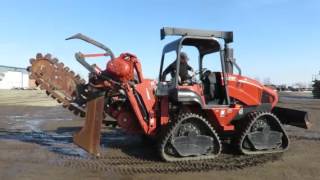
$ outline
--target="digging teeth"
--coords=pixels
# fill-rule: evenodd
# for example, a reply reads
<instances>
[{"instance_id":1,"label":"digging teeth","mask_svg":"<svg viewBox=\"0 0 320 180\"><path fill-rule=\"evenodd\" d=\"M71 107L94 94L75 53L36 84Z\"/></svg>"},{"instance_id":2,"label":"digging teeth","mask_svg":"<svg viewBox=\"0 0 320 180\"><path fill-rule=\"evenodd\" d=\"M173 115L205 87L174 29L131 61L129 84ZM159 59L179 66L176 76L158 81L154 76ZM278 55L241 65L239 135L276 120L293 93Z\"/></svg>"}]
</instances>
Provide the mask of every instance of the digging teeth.
<instances>
[{"instance_id":1,"label":"digging teeth","mask_svg":"<svg viewBox=\"0 0 320 180\"><path fill-rule=\"evenodd\" d=\"M77 74L75 77L76 80L80 80L82 78Z\"/></svg>"},{"instance_id":2,"label":"digging teeth","mask_svg":"<svg viewBox=\"0 0 320 180\"><path fill-rule=\"evenodd\" d=\"M52 55L48 53L49 54L46 54L44 58L50 60L52 56Z\"/></svg>"},{"instance_id":3,"label":"digging teeth","mask_svg":"<svg viewBox=\"0 0 320 180\"><path fill-rule=\"evenodd\" d=\"M50 92L46 90L47 97L48 96L50 96Z\"/></svg>"},{"instance_id":4,"label":"digging teeth","mask_svg":"<svg viewBox=\"0 0 320 180\"><path fill-rule=\"evenodd\" d=\"M55 64L59 61L58 60L57 58L53 58L52 60L51 58L51 62L54 64Z\"/></svg>"},{"instance_id":5,"label":"digging teeth","mask_svg":"<svg viewBox=\"0 0 320 180\"><path fill-rule=\"evenodd\" d=\"M29 72L31 72L32 68L31 70L31 66L29 66L25 69Z\"/></svg>"},{"instance_id":6,"label":"digging teeth","mask_svg":"<svg viewBox=\"0 0 320 180\"><path fill-rule=\"evenodd\" d=\"M64 68L64 63L60 62L59 64L58 62L58 67L60 68Z\"/></svg>"},{"instance_id":7,"label":"digging teeth","mask_svg":"<svg viewBox=\"0 0 320 180\"><path fill-rule=\"evenodd\" d=\"M75 110L74 112L73 110L74 115L78 116L79 115L79 111Z\"/></svg>"},{"instance_id":8,"label":"digging teeth","mask_svg":"<svg viewBox=\"0 0 320 180\"><path fill-rule=\"evenodd\" d=\"M30 79L35 79L35 84L39 89L44 90L47 95L52 98L59 103L65 108L69 110L76 115L83 117L86 116L84 110L79 107L71 107L70 103L73 102L73 95L68 94L69 89L64 92L59 86L55 86L54 80L57 80L53 77L62 77L66 76L70 81L74 81L76 85L80 84L84 84L87 82L83 79L78 75L77 75L56 58L54 58L49 54L44 55L40 53L37 53L36 58L32 58L29 60L31 64L27 69L30 73L29 74ZM39 69L38 71L39 66L44 66L44 69ZM61 83L63 88L64 83Z\"/></svg>"},{"instance_id":9,"label":"digging teeth","mask_svg":"<svg viewBox=\"0 0 320 180\"><path fill-rule=\"evenodd\" d=\"M36 61L34 60L36 59L32 58L29 60L30 64L32 64Z\"/></svg>"},{"instance_id":10,"label":"digging teeth","mask_svg":"<svg viewBox=\"0 0 320 180\"><path fill-rule=\"evenodd\" d=\"M42 59L43 57L44 56L40 53L37 53L36 58L37 59Z\"/></svg>"},{"instance_id":11,"label":"digging teeth","mask_svg":"<svg viewBox=\"0 0 320 180\"><path fill-rule=\"evenodd\" d=\"M44 87L41 83L40 86L41 91L42 90L46 90L45 85Z\"/></svg>"},{"instance_id":12,"label":"digging teeth","mask_svg":"<svg viewBox=\"0 0 320 180\"><path fill-rule=\"evenodd\" d=\"M68 108L71 112L72 111L75 109L73 106L69 106Z\"/></svg>"},{"instance_id":13,"label":"digging teeth","mask_svg":"<svg viewBox=\"0 0 320 180\"><path fill-rule=\"evenodd\" d=\"M39 86L40 83L36 80L35 82L36 86Z\"/></svg>"},{"instance_id":14,"label":"digging teeth","mask_svg":"<svg viewBox=\"0 0 320 180\"><path fill-rule=\"evenodd\" d=\"M81 84L85 84L87 82L83 79L81 79L80 82Z\"/></svg>"}]
</instances>

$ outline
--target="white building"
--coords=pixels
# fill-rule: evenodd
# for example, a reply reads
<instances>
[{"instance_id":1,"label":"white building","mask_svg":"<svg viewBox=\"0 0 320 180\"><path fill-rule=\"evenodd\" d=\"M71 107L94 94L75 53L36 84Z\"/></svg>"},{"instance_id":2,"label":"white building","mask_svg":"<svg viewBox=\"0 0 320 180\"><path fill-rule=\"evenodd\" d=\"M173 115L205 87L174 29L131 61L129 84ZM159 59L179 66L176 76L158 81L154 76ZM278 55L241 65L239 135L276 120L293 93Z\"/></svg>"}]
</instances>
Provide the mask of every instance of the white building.
<instances>
[{"instance_id":1,"label":"white building","mask_svg":"<svg viewBox=\"0 0 320 180\"><path fill-rule=\"evenodd\" d=\"M23 88L29 88L31 83L29 81L29 74L25 68L12 67L8 66L1 66L0 64L0 89L4 89Z\"/></svg>"}]
</instances>

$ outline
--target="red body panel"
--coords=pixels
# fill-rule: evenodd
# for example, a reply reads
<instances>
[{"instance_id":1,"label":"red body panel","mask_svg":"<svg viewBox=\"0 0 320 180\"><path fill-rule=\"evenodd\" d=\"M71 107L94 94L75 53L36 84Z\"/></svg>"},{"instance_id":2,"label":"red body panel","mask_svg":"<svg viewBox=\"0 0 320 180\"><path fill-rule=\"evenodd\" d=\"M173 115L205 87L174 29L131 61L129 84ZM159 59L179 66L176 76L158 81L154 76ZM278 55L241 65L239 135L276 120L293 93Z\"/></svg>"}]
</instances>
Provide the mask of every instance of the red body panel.
<instances>
[{"instance_id":1,"label":"red body panel","mask_svg":"<svg viewBox=\"0 0 320 180\"><path fill-rule=\"evenodd\" d=\"M121 82L122 87L125 91L129 101L129 104L126 105L131 107L123 111L119 111L112 109L110 110L111 115L116 118L120 126L129 132L134 132L138 133L151 134L155 133L156 125L156 115L155 111L156 107L156 97L154 93L155 91L156 84L154 80L144 79L143 76L140 62L135 55L128 53L123 53L118 57L108 62L107 67L105 71L112 76L113 76ZM141 110L141 106L146 109L147 114L149 118L146 121L144 118ZM128 83L130 81L135 81L135 85ZM139 125L141 129L137 128L137 122ZM116 115L113 111L117 111ZM138 103L141 102L141 105Z\"/></svg>"},{"instance_id":2,"label":"red body panel","mask_svg":"<svg viewBox=\"0 0 320 180\"><path fill-rule=\"evenodd\" d=\"M201 107L207 116L206 116L209 121L214 124L219 126L219 128L225 131L227 131L234 130L234 126L230 122L237 116L241 106L221 106L217 105L216 107L211 108ZM203 92L203 86L200 84L195 84L191 86L179 86L178 89L181 90L189 90L193 92L194 92L201 97L202 105L206 107L205 98ZM200 110L198 109L188 110L184 110L186 111L193 112L197 112Z\"/></svg>"},{"instance_id":3,"label":"red body panel","mask_svg":"<svg viewBox=\"0 0 320 180\"><path fill-rule=\"evenodd\" d=\"M209 119L214 122L215 121L217 121L220 129L221 129L224 131L229 131L234 130L234 125L231 124L231 121L238 115L240 108L240 106L236 106L234 107L229 107L213 108L209 110L207 110L208 118Z\"/></svg>"},{"instance_id":4,"label":"red body panel","mask_svg":"<svg viewBox=\"0 0 320 180\"><path fill-rule=\"evenodd\" d=\"M116 119L117 119L118 124L121 128L125 129L127 133L132 133L134 134L139 133L143 133L143 132L140 126L139 122L136 117L136 116L132 111L128 111L128 109L123 108L118 114Z\"/></svg>"},{"instance_id":5,"label":"red body panel","mask_svg":"<svg viewBox=\"0 0 320 180\"><path fill-rule=\"evenodd\" d=\"M227 75L228 88L229 96L238 100L248 106L256 106L261 104L262 93L265 91L266 92L274 99L270 99L271 104L272 102L272 107L274 107L278 101L278 96L276 92L269 88L264 86L257 81L243 76L231 74L227 74Z\"/></svg>"},{"instance_id":6,"label":"red body panel","mask_svg":"<svg viewBox=\"0 0 320 180\"><path fill-rule=\"evenodd\" d=\"M161 97L160 106L160 124L161 126L166 125L169 121L169 101L168 96L163 96L165 97Z\"/></svg>"},{"instance_id":7,"label":"red body panel","mask_svg":"<svg viewBox=\"0 0 320 180\"><path fill-rule=\"evenodd\" d=\"M134 55L127 53L123 53L118 57L114 59L113 59L107 63L106 72L117 79L118 79L122 82L126 82L134 79L134 64L138 61L135 55Z\"/></svg>"},{"instance_id":8,"label":"red body panel","mask_svg":"<svg viewBox=\"0 0 320 180\"><path fill-rule=\"evenodd\" d=\"M129 132L146 134L151 135L156 135L158 129L169 122L169 100L168 96L156 97L155 92L157 81L145 79L144 80L140 63L136 56L128 53L124 53L109 62L107 66L106 72L117 78L121 83L122 89L124 89L128 100L127 106L131 106L122 110L110 109L110 114L117 119L120 126ZM272 107L277 103L278 99L276 92L262 85L258 82L252 79L238 75L230 74L226 74L227 85L227 89L229 97L240 101L242 104L207 106L206 103L202 84L186 85L177 86L177 90L187 90L193 92L199 97L201 102L197 102L199 105L188 105L180 108L181 111L200 113L204 114L209 121L223 131L234 131L234 126L230 123L239 113L244 108L247 106L261 106L263 93L267 94L266 97L268 102L272 103ZM221 78L220 85L224 88L223 78ZM143 111L146 112L148 119L143 117ZM112 84L107 87L112 89ZM221 77L223 77L221 72Z\"/></svg>"},{"instance_id":9,"label":"red body panel","mask_svg":"<svg viewBox=\"0 0 320 180\"><path fill-rule=\"evenodd\" d=\"M141 97L142 98L142 102L144 105L147 111L149 117L148 133L152 133L155 130L156 126L156 111L155 113L156 107L156 97L154 93L155 91L155 85L156 85L154 80L150 80L146 79L140 83L136 85L136 89L138 93Z\"/></svg>"}]
</instances>

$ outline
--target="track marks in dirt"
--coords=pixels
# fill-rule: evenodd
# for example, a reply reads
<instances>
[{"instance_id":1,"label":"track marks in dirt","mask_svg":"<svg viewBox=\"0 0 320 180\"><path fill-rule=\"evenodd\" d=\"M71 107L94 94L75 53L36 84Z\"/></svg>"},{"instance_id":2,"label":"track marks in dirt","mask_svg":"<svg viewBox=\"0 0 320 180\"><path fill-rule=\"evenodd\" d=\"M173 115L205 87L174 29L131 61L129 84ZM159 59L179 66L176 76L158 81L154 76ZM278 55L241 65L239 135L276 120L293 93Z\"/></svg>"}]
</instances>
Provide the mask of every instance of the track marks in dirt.
<instances>
[{"instance_id":1,"label":"track marks in dirt","mask_svg":"<svg viewBox=\"0 0 320 180\"><path fill-rule=\"evenodd\" d=\"M105 172L123 175L150 173L160 173L197 172L204 172L214 170L225 171L241 169L254 166L261 166L267 163L282 160L282 153L276 154L252 155L250 156L234 154L225 152L215 159L211 160L180 162L174 162L170 163L161 161L152 145L146 144L141 141L140 137L126 135L120 131L115 130L104 132L102 136L102 156L98 158L90 156L72 143L72 131L63 131L62 133L52 132L12 132L0 131L0 139L12 140L16 140L29 143L34 143L44 147L39 150L31 148L24 149L25 146L15 148L10 160L15 157L14 153L22 153L29 152L32 154L38 153L42 157L31 158L27 157L16 161L35 163L47 163L54 166ZM320 141L320 133L304 131L300 133L289 132L291 141L309 140L316 141ZM44 154L43 148L51 151L50 155ZM1 156L0 160L8 160L7 157ZM2 148L0 151L6 150Z\"/></svg>"},{"instance_id":2,"label":"track marks in dirt","mask_svg":"<svg viewBox=\"0 0 320 180\"><path fill-rule=\"evenodd\" d=\"M190 172L200 172L214 170L232 170L241 169L254 166L261 165L268 162L272 162L281 159L282 153L278 154L273 154L250 156L240 155L230 155L224 154L217 158L213 160L200 161L180 162L169 162L153 161L123 156L106 156L99 158L86 158L67 156L61 157L61 161L59 161L57 165L65 167L88 169L96 171L104 171L112 173L127 175L141 173L167 173Z\"/></svg>"}]
</instances>

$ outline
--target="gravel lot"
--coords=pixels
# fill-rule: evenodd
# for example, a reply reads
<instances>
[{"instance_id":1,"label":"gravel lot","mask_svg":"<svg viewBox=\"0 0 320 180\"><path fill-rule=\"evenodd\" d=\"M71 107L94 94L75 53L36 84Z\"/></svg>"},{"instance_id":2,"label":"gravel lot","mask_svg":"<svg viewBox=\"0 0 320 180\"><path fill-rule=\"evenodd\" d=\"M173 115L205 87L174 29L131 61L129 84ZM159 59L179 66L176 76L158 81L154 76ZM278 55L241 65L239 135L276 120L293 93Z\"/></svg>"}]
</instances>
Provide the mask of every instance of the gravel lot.
<instances>
[{"instance_id":1,"label":"gravel lot","mask_svg":"<svg viewBox=\"0 0 320 180\"><path fill-rule=\"evenodd\" d=\"M72 143L72 134L82 126L83 120L74 116L46 95L43 91L29 90L16 90L12 91L0 90L0 179L16 179L132 179L235 179L240 180L247 179L320 179L320 100L313 100L310 93L288 92L281 93L279 106L292 107L309 111L311 115L312 127L308 130L286 127L291 140L291 145L288 151L282 154L251 156L235 155L225 151L221 156L214 160L203 162L181 163L166 163L159 161L151 145L143 143L139 137L126 135L121 130L104 127L102 139L103 152L101 158L94 158Z\"/></svg>"}]
</instances>

